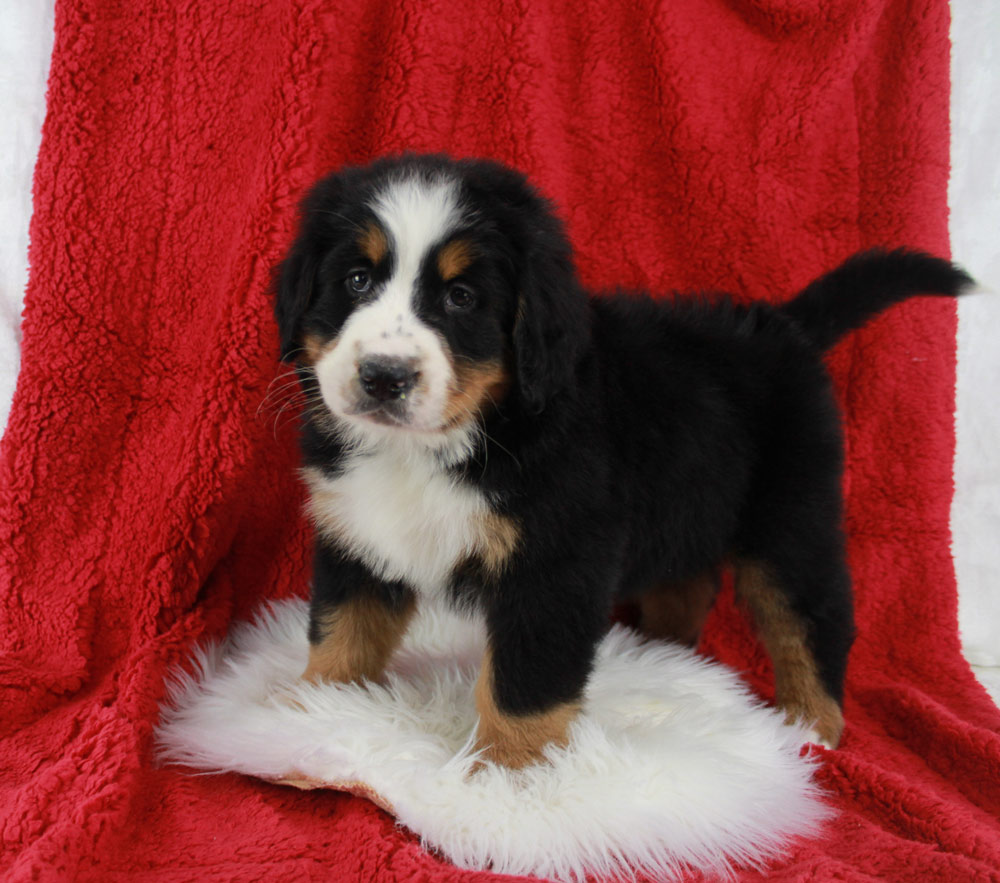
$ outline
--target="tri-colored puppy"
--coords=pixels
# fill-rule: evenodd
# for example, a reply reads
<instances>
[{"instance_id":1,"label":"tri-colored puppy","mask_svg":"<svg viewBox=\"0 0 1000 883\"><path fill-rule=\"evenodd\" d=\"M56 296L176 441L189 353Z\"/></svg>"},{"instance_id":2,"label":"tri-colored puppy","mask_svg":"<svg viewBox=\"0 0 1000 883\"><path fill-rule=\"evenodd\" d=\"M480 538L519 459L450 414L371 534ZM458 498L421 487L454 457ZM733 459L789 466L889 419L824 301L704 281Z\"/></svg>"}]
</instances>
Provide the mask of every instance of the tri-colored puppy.
<instances>
[{"instance_id":1,"label":"tri-colored puppy","mask_svg":"<svg viewBox=\"0 0 1000 883\"><path fill-rule=\"evenodd\" d=\"M645 630L694 643L712 602L721 565L734 567L737 591L774 662L778 705L813 726L817 740L836 747L844 725L841 704L846 662L854 631L842 521L840 420L822 354L832 343L882 309L917 293L955 295L971 280L951 263L918 253L872 251L854 257L785 304L741 306L722 296L652 298L636 293L589 297L577 281L569 242L550 206L519 174L494 163L410 155L342 171L319 182L304 202L299 235L280 270L276 306L284 359L294 361L308 402L302 428L304 470L317 537L306 678L348 682L379 677L421 598L437 596L485 617L489 641L477 690L478 741L487 758L514 768L539 760L546 743L565 743L613 604L624 597L638 600Z\"/></svg>"}]
</instances>

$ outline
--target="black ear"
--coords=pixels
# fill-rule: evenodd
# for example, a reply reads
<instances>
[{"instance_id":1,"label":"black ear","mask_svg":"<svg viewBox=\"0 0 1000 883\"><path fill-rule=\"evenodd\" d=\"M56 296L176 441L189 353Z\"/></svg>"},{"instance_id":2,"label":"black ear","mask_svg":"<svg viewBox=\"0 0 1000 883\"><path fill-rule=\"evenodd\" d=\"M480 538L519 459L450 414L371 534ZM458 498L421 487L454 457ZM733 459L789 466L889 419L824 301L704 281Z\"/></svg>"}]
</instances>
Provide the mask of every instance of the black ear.
<instances>
[{"instance_id":1,"label":"black ear","mask_svg":"<svg viewBox=\"0 0 1000 883\"><path fill-rule=\"evenodd\" d=\"M275 284L275 312L280 338L280 357L282 361L291 361L297 352L300 343L301 321L313 298L318 260L308 247L304 231L277 269Z\"/></svg>"},{"instance_id":2,"label":"black ear","mask_svg":"<svg viewBox=\"0 0 1000 883\"><path fill-rule=\"evenodd\" d=\"M341 197L343 172L325 176L314 184L300 203L296 238L284 260L276 268L273 286L275 297L274 309L280 335L281 359L288 362L292 359L301 345L301 326L304 315L313 303L319 268L324 254L330 246L333 234L329 223L324 223L329 217L336 215L337 200Z\"/></svg>"},{"instance_id":3,"label":"black ear","mask_svg":"<svg viewBox=\"0 0 1000 883\"><path fill-rule=\"evenodd\" d=\"M530 415L541 414L553 395L570 383L590 336L590 314L586 295L578 283L570 245L562 224L549 201L518 171L490 160L461 160L459 166L464 173L464 185L472 204L485 206L508 252L517 301L512 337L513 363L516 393L523 411Z\"/></svg>"},{"instance_id":4,"label":"black ear","mask_svg":"<svg viewBox=\"0 0 1000 883\"><path fill-rule=\"evenodd\" d=\"M542 412L553 395L570 383L589 336L589 313L585 294L577 282L569 246L557 222L551 216L542 227L534 231L535 241L530 245L520 274L517 311L513 333L514 362L518 389L522 405L528 414L536 415Z\"/></svg>"}]
</instances>

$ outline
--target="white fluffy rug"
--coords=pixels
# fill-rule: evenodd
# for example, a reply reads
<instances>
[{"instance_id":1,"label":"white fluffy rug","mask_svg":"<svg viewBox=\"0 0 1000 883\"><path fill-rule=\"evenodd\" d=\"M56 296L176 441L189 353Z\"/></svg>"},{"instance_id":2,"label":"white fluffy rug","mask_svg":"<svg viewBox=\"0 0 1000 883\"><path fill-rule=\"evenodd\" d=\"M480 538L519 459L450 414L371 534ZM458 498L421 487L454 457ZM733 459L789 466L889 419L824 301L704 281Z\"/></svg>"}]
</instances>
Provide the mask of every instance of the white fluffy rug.
<instances>
[{"instance_id":1,"label":"white fluffy rug","mask_svg":"<svg viewBox=\"0 0 1000 883\"><path fill-rule=\"evenodd\" d=\"M813 835L830 813L812 779L813 757L800 755L803 731L783 725L781 716L753 699L734 673L687 650L660 643L645 643L627 628L615 626L603 642L585 700L586 713L574 724L569 747L549 752L550 763L514 773L490 766L468 778L474 759L470 740L476 721L473 690L484 639L480 625L442 610L425 610L417 617L383 684L311 686L297 681L306 661L307 603L294 599L265 608L255 623L238 627L224 645L197 651L195 676L176 675L158 731L159 752L164 760L211 771L236 771L301 787L328 787L365 794L420 836L424 844L461 867L568 880L643 871L661 880L687 866L722 875L736 866L760 866L777 857L794 837Z\"/></svg>"}]
</instances>

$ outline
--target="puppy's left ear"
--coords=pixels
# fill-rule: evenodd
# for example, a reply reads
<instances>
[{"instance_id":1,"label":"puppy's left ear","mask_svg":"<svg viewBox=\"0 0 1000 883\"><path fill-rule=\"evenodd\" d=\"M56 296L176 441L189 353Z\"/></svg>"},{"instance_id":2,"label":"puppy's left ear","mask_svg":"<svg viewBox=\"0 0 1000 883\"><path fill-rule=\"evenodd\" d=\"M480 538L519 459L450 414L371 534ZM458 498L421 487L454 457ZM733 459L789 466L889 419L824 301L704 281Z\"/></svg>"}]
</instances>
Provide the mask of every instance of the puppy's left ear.
<instances>
[{"instance_id":1,"label":"puppy's left ear","mask_svg":"<svg viewBox=\"0 0 1000 883\"><path fill-rule=\"evenodd\" d=\"M514 358L518 389L523 407L528 414L537 415L544 410L551 397L570 383L590 334L590 319L586 296L577 281L570 248L560 227L555 222L552 230L536 230L536 241L530 245L520 276L517 311L513 333Z\"/></svg>"}]
</instances>

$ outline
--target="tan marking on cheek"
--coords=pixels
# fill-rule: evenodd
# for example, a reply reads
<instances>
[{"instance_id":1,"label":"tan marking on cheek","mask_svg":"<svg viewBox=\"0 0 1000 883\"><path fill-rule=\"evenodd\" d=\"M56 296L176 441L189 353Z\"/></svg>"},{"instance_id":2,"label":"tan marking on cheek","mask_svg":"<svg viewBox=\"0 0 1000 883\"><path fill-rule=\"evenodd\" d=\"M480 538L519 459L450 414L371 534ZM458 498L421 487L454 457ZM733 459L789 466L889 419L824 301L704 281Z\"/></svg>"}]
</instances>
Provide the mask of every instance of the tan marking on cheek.
<instances>
[{"instance_id":1,"label":"tan marking on cheek","mask_svg":"<svg viewBox=\"0 0 1000 883\"><path fill-rule=\"evenodd\" d=\"M319 336L312 334L306 334L303 338L303 346L304 356L303 360L309 364L315 364L323 354L323 342Z\"/></svg>"},{"instance_id":2,"label":"tan marking on cheek","mask_svg":"<svg viewBox=\"0 0 1000 883\"><path fill-rule=\"evenodd\" d=\"M549 743L563 748L569 741L568 728L580 711L580 702L561 703L546 712L520 716L507 714L496 706L492 654L488 648L484 655L475 690L476 707L479 714L475 746L483 751L483 759L514 769L544 760L543 749Z\"/></svg>"},{"instance_id":3,"label":"tan marking on cheek","mask_svg":"<svg viewBox=\"0 0 1000 883\"><path fill-rule=\"evenodd\" d=\"M809 648L806 626L790 607L781 590L776 586L763 568L754 563L743 563L736 570L736 594L749 609L774 667L777 705L786 712L786 720L814 724L820 738L835 748L845 727L841 707L827 692L819 678L817 664Z\"/></svg>"},{"instance_id":4,"label":"tan marking on cheek","mask_svg":"<svg viewBox=\"0 0 1000 883\"><path fill-rule=\"evenodd\" d=\"M301 678L311 682L331 681L344 683L379 679L391 655L401 640L415 610L415 602L411 597L400 608L391 608L376 599L361 597L347 601L333 609L321 622L322 640L310 645L308 665Z\"/></svg>"},{"instance_id":5,"label":"tan marking on cheek","mask_svg":"<svg viewBox=\"0 0 1000 883\"><path fill-rule=\"evenodd\" d=\"M437 261L438 270L442 280L448 281L460 275L471 264L474 257L473 245L467 240L458 239L448 243L438 252Z\"/></svg>"},{"instance_id":6,"label":"tan marking on cheek","mask_svg":"<svg viewBox=\"0 0 1000 883\"><path fill-rule=\"evenodd\" d=\"M335 348L338 342L339 336L329 339L314 333L308 332L303 336L302 347L303 352L299 360L308 365L316 365L322 357L326 355Z\"/></svg>"},{"instance_id":7,"label":"tan marking on cheek","mask_svg":"<svg viewBox=\"0 0 1000 883\"><path fill-rule=\"evenodd\" d=\"M389 245L386 235L382 229L372 222L365 229L358 240L358 245L361 252L374 266L380 263L388 253Z\"/></svg>"},{"instance_id":8,"label":"tan marking on cheek","mask_svg":"<svg viewBox=\"0 0 1000 883\"><path fill-rule=\"evenodd\" d=\"M454 361L454 380L449 388L442 421L450 428L476 419L488 409L497 405L505 396L510 386L510 374L505 365L499 362L476 363L459 359Z\"/></svg>"}]
</instances>

